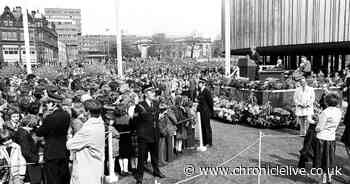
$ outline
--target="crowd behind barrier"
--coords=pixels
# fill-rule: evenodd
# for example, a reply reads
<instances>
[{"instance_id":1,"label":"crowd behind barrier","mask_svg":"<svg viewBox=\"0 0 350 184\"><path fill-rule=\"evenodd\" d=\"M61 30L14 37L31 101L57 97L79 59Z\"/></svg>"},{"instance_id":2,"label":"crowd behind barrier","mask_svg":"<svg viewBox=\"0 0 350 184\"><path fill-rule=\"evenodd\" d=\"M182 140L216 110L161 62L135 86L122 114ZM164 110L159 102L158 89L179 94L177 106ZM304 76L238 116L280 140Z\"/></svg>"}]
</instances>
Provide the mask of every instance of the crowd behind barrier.
<instances>
[{"instance_id":1,"label":"crowd behind barrier","mask_svg":"<svg viewBox=\"0 0 350 184\"><path fill-rule=\"evenodd\" d=\"M226 85L240 88L244 85L253 88L259 88L257 83L225 78L222 66L216 63L197 64L193 63L174 63L153 61L147 62L139 61L126 64L126 78L120 80L116 75L116 71L111 69L93 73L84 72L83 66L75 66L67 67L61 71L59 77L52 79L45 78L35 75L15 75L8 77L1 76L0 84L0 179L14 184L28 182L33 184L42 182L49 183L48 172L45 168L50 160L47 156L48 149L57 149L46 147L54 142L62 152L62 156L52 153L52 158L67 159L67 163L73 162L75 155L74 151L68 152L66 142L74 138L79 132L90 117L93 107L88 110L86 102L97 100L102 106L101 119L107 128L109 119L114 121L112 132L113 136L113 156L117 165L116 169L122 177L130 175L137 170L137 158L139 154L138 138L135 131L135 107L144 99L143 86L152 85L156 90L156 100L159 111L159 119L157 119L159 130L158 148L159 165L163 166L175 159L177 155L182 153L184 149L192 149L196 147L195 133L198 89L199 78L205 78L211 88L215 85ZM57 118L66 118L67 125L60 124L56 126L46 127L44 122L59 110L61 114ZM334 79L320 75L314 78L313 84L320 81L333 85L344 85L339 76L335 75ZM63 140L64 144L56 140L48 139L48 134L58 136ZM103 131L106 155L108 142L105 134L110 132ZM108 167L108 157L103 155L105 169ZM264 82L261 88L269 88L269 83ZM64 175L74 175L74 173L60 173ZM70 180L66 176L62 176L65 181ZM42 151L46 156L42 158ZM107 175L108 169L104 170Z\"/></svg>"}]
</instances>

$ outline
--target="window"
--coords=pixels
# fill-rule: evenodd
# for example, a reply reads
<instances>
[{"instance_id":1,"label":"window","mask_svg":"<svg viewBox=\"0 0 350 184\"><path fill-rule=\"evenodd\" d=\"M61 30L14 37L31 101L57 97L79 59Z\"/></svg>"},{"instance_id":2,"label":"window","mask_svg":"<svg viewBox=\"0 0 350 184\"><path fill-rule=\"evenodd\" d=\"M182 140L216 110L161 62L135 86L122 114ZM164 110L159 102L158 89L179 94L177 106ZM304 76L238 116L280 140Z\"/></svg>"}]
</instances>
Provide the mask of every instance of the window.
<instances>
[{"instance_id":1,"label":"window","mask_svg":"<svg viewBox=\"0 0 350 184\"><path fill-rule=\"evenodd\" d=\"M5 40L17 40L17 33L15 32L2 32L2 39Z\"/></svg>"},{"instance_id":2,"label":"window","mask_svg":"<svg viewBox=\"0 0 350 184\"><path fill-rule=\"evenodd\" d=\"M8 21L5 20L4 23L5 26L8 26L8 24L9 26Z\"/></svg>"},{"instance_id":3,"label":"window","mask_svg":"<svg viewBox=\"0 0 350 184\"><path fill-rule=\"evenodd\" d=\"M13 21L9 21L8 25L11 26L13 26Z\"/></svg>"},{"instance_id":4,"label":"window","mask_svg":"<svg viewBox=\"0 0 350 184\"><path fill-rule=\"evenodd\" d=\"M20 35L20 41L24 41L24 33L21 32Z\"/></svg>"}]
</instances>

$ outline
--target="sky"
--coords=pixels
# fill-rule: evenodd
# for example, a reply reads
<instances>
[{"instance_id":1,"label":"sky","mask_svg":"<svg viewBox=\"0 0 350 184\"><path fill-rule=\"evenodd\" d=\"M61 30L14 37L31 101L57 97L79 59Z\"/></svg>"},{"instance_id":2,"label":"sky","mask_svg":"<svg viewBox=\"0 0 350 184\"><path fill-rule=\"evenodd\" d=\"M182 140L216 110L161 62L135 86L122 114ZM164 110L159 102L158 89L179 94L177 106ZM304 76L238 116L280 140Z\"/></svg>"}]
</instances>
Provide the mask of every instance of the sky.
<instances>
[{"instance_id":1,"label":"sky","mask_svg":"<svg viewBox=\"0 0 350 184\"><path fill-rule=\"evenodd\" d=\"M128 34L134 34L148 36L154 33L166 33L169 35L187 35L196 32L202 36L216 38L220 35L221 23L221 0L120 0L120 13L122 30ZM82 30L83 34L116 34L116 21L115 0L4 0L0 0L1 13L5 6L10 6L11 9L16 6L23 6L23 2L27 1L27 6L29 10L35 10L39 9L42 13L44 8L80 8L82 11ZM111 31L106 31L107 28Z\"/></svg>"}]
</instances>

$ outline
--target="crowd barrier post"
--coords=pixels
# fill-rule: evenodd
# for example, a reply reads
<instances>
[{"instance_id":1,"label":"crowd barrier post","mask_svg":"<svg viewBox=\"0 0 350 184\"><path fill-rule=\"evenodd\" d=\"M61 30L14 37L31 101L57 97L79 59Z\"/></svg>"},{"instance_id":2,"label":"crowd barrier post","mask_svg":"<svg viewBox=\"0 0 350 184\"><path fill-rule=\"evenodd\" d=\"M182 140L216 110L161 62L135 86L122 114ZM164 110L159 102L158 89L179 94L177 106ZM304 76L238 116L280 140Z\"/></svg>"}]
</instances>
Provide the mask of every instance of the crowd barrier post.
<instances>
[{"instance_id":1,"label":"crowd barrier post","mask_svg":"<svg viewBox=\"0 0 350 184\"><path fill-rule=\"evenodd\" d=\"M258 177L258 184L260 184L261 170L261 153L262 139L263 135L262 131L259 131L259 143L258 158L258 166L259 170Z\"/></svg>"},{"instance_id":2,"label":"crowd barrier post","mask_svg":"<svg viewBox=\"0 0 350 184\"><path fill-rule=\"evenodd\" d=\"M107 184L117 184L118 180L118 175L117 177L114 170L115 166L115 165L113 157L113 146L112 137L113 139L112 132L112 126L114 122L115 121L111 120L109 121L108 132L108 155L109 163L108 161L109 171L109 175L105 177L106 183Z\"/></svg>"},{"instance_id":3,"label":"crowd barrier post","mask_svg":"<svg viewBox=\"0 0 350 184\"><path fill-rule=\"evenodd\" d=\"M197 151L199 151L203 152L207 150L207 149L203 144L203 137L202 130L201 119L200 112L197 112L198 125L199 129L198 132L199 130L199 139L200 139L199 143L200 143L198 148L197 146Z\"/></svg>"}]
</instances>

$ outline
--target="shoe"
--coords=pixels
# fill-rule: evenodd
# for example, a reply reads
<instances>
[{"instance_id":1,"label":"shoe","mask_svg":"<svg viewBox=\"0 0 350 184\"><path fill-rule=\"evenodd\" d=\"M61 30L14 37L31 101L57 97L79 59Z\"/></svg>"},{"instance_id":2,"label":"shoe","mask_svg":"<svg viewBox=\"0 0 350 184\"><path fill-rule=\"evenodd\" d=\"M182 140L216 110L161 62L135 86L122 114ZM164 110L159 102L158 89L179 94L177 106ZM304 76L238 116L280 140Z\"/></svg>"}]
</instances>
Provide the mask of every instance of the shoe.
<instances>
[{"instance_id":1,"label":"shoe","mask_svg":"<svg viewBox=\"0 0 350 184\"><path fill-rule=\"evenodd\" d=\"M122 171L120 172L120 176L124 177L128 176L126 172Z\"/></svg>"},{"instance_id":2,"label":"shoe","mask_svg":"<svg viewBox=\"0 0 350 184\"><path fill-rule=\"evenodd\" d=\"M142 181L136 181L136 184L142 184Z\"/></svg>"},{"instance_id":3,"label":"shoe","mask_svg":"<svg viewBox=\"0 0 350 184\"><path fill-rule=\"evenodd\" d=\"M169 163L165 161L163 162L159 162L158 166L159 164L159 167L163 167L167 165Z\"/></svg>"},{"instance_id":4,"label":"shoe","mask_svg":"<svg viewBox=\"0 0 350 184\"><path fill-rule=\"evenodd\" d=\"M152 171L154 170L150 167L146 165L144 167L144 171L150 173L154 172Z\"/></svg>"},{"instance_id":5,"label":"shoe","mask_svg":"<svg viewBox=\"0 0 350 184\"><path fill-rule=\"evenodd\" d=\"M155 172L154 171L153 176L161 178L166 178L166 176L160 172Z\"/></svg>"}]
</instances>

